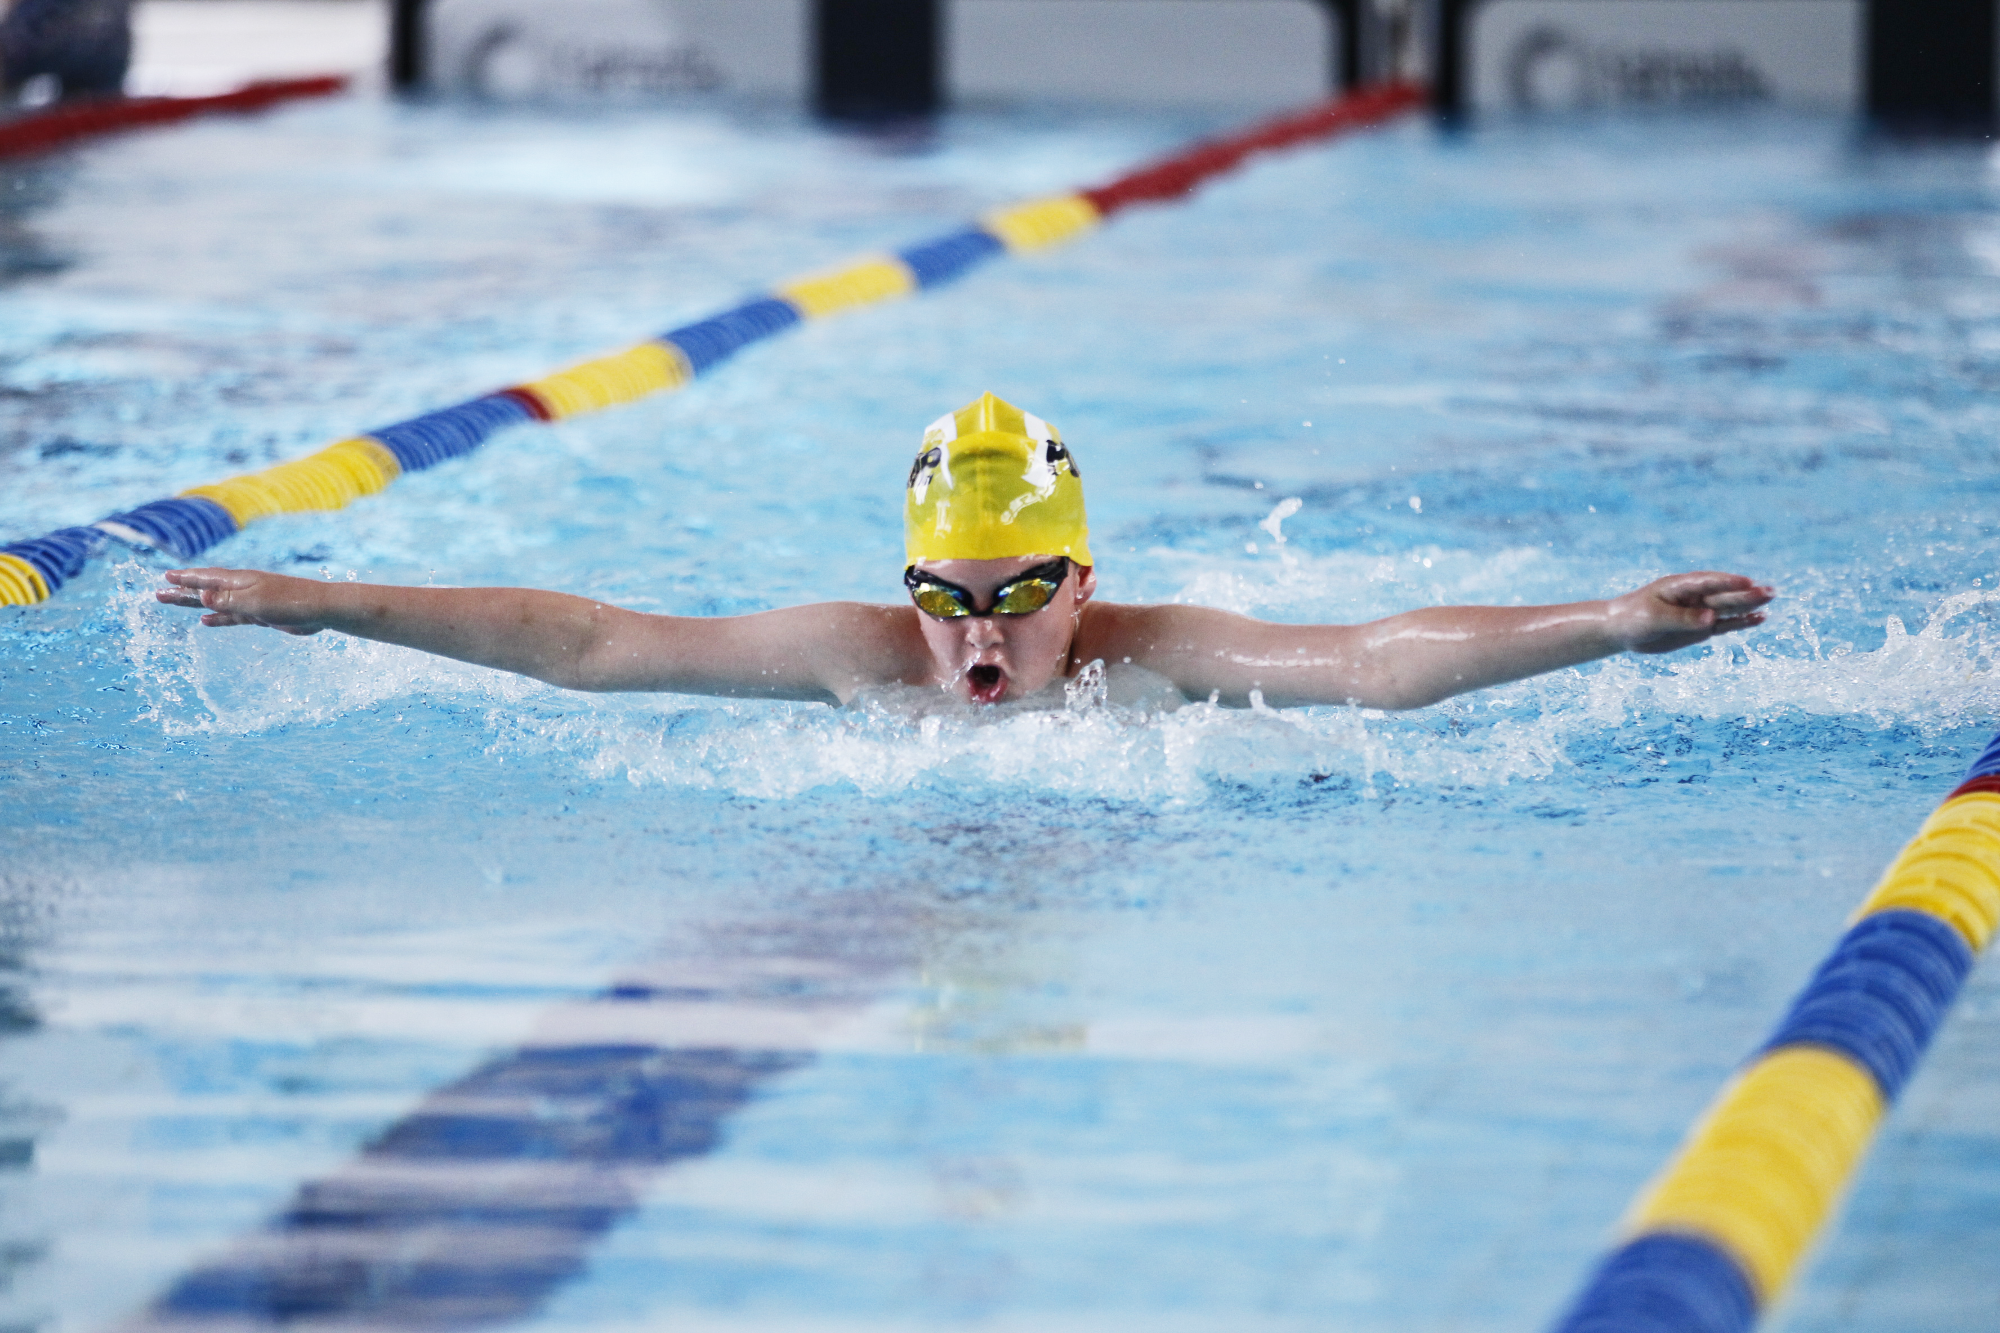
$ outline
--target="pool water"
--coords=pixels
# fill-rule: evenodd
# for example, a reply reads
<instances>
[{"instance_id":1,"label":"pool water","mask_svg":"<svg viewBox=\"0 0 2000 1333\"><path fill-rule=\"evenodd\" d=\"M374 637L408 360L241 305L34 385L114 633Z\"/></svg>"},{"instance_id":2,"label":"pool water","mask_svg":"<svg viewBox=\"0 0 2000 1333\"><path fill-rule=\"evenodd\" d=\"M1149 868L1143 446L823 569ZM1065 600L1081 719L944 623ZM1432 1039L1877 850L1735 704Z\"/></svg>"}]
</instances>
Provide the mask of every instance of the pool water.
<instances>
[{"instance_id":1,"label":"pool water","mask_svg":"<svg viewBox=\"0 0 2000 1333\"><path fill-rule=\"evenodd\" d=\"M104 562L49 604L0 617L1 1328L194 1325L230 1321L553 1329L1501 1330L1545 1324L1573 1291L1628 1200L1780 1013L1879 871L1989 735L1999 710L2000 177L1981 146L1876 144L1843 121L1761 111L1703 117L1496 122L1453 135L1418 122L1265 161L1174 207L1135 211L1072 247L991 265L952 289L794 331L674 397L507 436L343 512L260 523L210 558L336 579L545 586L684 615L900 593L899 485L923 423L988 389L1058 422L1087 477L1103 597L1194 601L1281 620L1359 620L1429 603L1569 601L1692 567L1751 572L1782 592L1767 628L1706 649L1593 664L1406 714L1153 708L1081 697L985 714L889 695L852 707L580 695L357 641L201 630L149 601L161 559ZM1090 183L1232 121L1058 108L964 115L883 136L828 131L760 107L487 112L350 100L128 137L0 171L0 538L26 537L267 463L671 328L796 273L936 234L995 204ZM2000 989L1975 975L1780 1323L1792 1331L1989 1329L2000 1218Z\"/></svg>"}]
</instances>

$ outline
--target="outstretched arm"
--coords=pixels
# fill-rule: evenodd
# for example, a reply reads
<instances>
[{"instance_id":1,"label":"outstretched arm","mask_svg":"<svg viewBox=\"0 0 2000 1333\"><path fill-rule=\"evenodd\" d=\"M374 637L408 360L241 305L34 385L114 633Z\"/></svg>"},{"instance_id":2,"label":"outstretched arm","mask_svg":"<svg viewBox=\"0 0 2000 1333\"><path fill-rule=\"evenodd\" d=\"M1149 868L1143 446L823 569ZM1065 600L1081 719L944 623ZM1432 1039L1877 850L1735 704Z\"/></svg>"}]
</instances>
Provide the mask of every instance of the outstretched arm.
<instances>
[{"instance_id":1,"label":"outstretched arm","mask_svg":"<svg viewBox=\"0 0 2000 1333\"><path fill-rule=\"evenodd\" d=\"M418 588L317 581L255 571L198 569L170 571L157 599L169 605L203 608L202 624L217 627L256 625L304 635L330 629L533 677L565 688L600 691L651 690L830 701L845 700L859 687L898 676L909 648L892 608L833 602L737 617L697 618L648 615L565 594L521 588Z\"/></svg>"},{"instance_id":2,"label":"outstretched arm","mask_svg":"<svg viewBox=\"0 0 2000 1333\"><path fill-rule=\"evenodd\" d=\"M1356 626L1295 626L1262 622L1216 610L1188 607L1101 607L1102 623L1077 655L1125 657L1170 676L1192 698L1217 692L1225 703L1244 704L1254 689L1271 705L1342 703L1393 709L1421 707L1458 693L1534 675L1623 651L1666 652L1761 623L1774 590L1739 575L1705 572L1670 576L1613 599L1554 606L1427 608Z\"/></svg>"}]
</instances>

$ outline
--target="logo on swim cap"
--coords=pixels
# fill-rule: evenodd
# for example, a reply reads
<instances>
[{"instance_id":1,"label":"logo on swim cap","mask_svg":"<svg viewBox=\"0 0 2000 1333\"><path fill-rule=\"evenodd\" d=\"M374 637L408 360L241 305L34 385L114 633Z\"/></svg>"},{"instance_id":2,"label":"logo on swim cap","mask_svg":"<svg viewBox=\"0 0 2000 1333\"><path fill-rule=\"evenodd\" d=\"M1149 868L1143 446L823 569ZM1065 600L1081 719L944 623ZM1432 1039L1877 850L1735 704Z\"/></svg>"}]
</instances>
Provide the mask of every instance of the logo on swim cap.
<instances>
[{"instance_id":1,"label":"logo on swim cap","mask_svg":"<svg viewBox=\"0 0 2000 1333\"><path fill-rule=\"evenodd\" d=\"M1052 425L987 393L973 403L934 422L927 428L907 481L905 511L906 563L958 559L996 559L1035 555L1066 556L1079 564L1091 565L1081 481L1073 458Z\"/></svg>"}]
</instances>

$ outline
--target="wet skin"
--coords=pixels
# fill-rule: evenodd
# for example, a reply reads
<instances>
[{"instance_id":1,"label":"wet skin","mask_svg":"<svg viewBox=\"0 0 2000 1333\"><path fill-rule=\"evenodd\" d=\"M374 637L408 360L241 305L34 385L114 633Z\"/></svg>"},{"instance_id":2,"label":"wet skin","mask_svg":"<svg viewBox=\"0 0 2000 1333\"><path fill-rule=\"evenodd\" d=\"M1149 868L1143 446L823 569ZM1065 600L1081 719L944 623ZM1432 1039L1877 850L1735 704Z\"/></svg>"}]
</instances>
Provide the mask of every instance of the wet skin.
<instances>
[{"instance_id":1,"label":"wet skin","mask_svg":"<svg viewBox=\"0 0 2000 1333\"><path fill-rule=\"evenodd\" d=\"M203 610L204 626L266 626L301 635L332 629L533 677L565 688L596 691L663 691L845 703L867 688L892 684L931 686L973 703L994 703L1034 694L1092 660L1138 665L1168 678L1185 697L1238 706L1338 704L1400 710L1625 651L1667 652L1762 624L1774 590L1740 575L1709 571L1669 575L1615 598L1550 606L1424 608L1359 625L1289 625L1188 605L1123 605L1094 601L1095 571L1074 566L1047 607L1025 616L933 620L910 604L820 603L733 617L652 616L565 594L522 588L412 588L309 580L262 572L213 568L169 571L159 601ZM941 561L924 567L975 595L975 609L987 609L997 588L1050 557L1032 554L1014 559Z\"/></svg>"}]
</instances>

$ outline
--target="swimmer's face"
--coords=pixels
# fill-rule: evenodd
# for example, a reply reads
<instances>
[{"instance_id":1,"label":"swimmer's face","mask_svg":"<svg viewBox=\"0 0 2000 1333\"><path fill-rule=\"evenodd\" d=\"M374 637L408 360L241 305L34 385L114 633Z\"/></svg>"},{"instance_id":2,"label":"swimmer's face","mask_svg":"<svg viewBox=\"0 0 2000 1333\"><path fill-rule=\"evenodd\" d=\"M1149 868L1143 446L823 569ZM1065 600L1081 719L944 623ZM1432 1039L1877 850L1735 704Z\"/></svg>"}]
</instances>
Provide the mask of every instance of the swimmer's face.
<instances>
[{"instance_id":1,"label":"swimmer's face","mask_svg":"<svg viewBox=\"0 0 2000 1333\"><path fill-rule=\"evenodd\" d=\"M1039 611L1017 616L983 615L944 620L917 613L938 680L955 696L974 702L995 703L1032 694L1047 686L1065 671L1083 606L1095 590L1094 570L1072 564L1051 601ZM1009 559L924 561L917 567L973 593L976 611L990 611L997 590L1027 571L1048 563L1050 556L1029 556Z\"/></svg>"}]
</instances>

